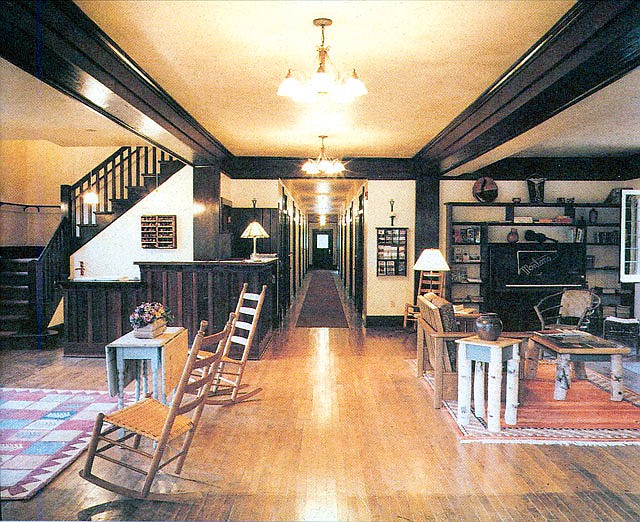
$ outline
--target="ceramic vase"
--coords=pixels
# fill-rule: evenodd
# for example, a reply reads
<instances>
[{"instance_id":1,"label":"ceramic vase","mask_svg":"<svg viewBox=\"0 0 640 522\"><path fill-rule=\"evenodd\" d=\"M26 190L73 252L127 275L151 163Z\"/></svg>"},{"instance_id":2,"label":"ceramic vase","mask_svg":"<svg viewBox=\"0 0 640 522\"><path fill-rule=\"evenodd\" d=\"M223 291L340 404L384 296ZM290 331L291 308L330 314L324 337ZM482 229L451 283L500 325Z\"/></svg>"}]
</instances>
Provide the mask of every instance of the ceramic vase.
<instances>
[{"instance_id":1,"label":"ceramic vase","mask_svg":"<svg viewBox=\"0 0 640 522\"><path fill-rule=\"evenodd\" d=\"M503 329L503 324L502 322L496 313L482 313L476 320L475 330L478 337L483 340L488 341L494 341L498 339Z\"/></svg>"}]
</instances>

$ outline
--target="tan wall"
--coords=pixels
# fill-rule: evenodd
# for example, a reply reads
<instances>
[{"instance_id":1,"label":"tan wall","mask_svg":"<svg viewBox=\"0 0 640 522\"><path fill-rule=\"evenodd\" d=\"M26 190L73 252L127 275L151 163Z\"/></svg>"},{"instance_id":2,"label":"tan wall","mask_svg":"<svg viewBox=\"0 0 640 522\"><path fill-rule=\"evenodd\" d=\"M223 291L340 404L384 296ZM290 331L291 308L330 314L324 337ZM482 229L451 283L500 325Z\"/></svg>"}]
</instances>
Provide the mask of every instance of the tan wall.
<instances>
[{"instance_id":1,"label":"tan wall","mask_svg":"<svg viewBox=\"0 0 640 522\"><path fill-rule=\"evenodd\" d=\"M50 142L42 140L0 140L0 201L29 204L60 204L60 185L74 183L117 149L113 147L61 147Z\"/></svg>"},{"instance_id":2,"label":"tan wall","mask_svg":"<svg viewBox=\"0 0 640 522\"><path fill-rule=\"evenodd\" d=\"M414 276L412 268L414 264L415 210L415 181L375 181L369 180L367 185L368 197L365 203L365 308L367 316L402 316L404 309L404 303L413 301L413 286ZM378 276L376 271L377 265L376 227L390 227L390 199L394 200L394 211L396 215L393 226L402 227L408 227L407 266L407 276Z\"/></svg>"}]
</instances>

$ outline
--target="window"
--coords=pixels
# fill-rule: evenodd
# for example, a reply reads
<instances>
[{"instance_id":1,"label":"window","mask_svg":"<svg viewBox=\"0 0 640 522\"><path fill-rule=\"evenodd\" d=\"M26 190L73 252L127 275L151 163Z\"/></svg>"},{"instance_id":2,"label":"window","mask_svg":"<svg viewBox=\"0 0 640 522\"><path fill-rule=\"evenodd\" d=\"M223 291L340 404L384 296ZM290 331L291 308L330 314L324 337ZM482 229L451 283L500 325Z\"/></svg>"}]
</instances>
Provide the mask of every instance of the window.
<instances>
[{"instance_id":1,"label":"window","mask_svg":"<svg viewBox=\"0 0 640 522\"><path fill-rule=\"evenodd\" d=\"M329 235L327 234L317 234L316 244L316 248L321 249L328 249L329 247Z\"/></svg>"},{"instance_id":2,"label":"window","mask_svg":"<svg viewBox=\"0 0 640 522\"><path fill-rule=\"evenodd\" d=\"M640 282L640 259L638 255L638 250L640 247L640 190L622 190L622 196L621 219L621 240L620 263L620 278L621 282Z\"/></svg>"}]
</instances>

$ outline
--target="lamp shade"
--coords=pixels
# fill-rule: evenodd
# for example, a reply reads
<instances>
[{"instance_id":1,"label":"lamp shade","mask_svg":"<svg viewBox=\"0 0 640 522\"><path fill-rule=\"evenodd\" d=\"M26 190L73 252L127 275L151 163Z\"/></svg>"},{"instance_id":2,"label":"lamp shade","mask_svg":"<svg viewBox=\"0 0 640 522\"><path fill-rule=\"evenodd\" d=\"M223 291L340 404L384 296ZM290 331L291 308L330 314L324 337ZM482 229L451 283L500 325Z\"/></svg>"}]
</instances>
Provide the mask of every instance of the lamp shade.
<instances>
[{"instance_id":1,"label":"lamp shade","mask_svg":"<svg viewBox=\"0 0 640 522\"><path fill-rule=\"evenodd\" d=\"M242 234L240 238L269 238L269 235L260 224L259 222L253 220L246 228Z\"/></svg>"},{"instance_id":2,"label":"lamp shade","mask_svg":"<svg viewBox=\"0 0 640 522\"><path fill-rule=\"evenodd\" d=\"M420 255L413 268L415 271L449 271L450 268L439 249L425 249Z\"/></svg>"}]
</instances>

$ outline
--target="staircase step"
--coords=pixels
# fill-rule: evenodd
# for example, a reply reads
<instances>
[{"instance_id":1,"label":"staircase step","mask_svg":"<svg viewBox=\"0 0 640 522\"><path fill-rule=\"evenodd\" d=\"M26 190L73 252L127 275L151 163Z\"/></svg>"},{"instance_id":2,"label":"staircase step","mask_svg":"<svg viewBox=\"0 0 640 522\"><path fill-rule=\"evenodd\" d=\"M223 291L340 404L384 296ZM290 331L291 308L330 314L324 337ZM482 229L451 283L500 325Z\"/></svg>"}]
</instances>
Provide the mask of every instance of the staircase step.
<instances>
[{"instance_id":1,"label":"staircase step","mask_svg":"<svg viewBox=\"0 0 640 522\"><path fill-rule=\"evenodd\" d=\"M101 212L96 214L96 224L101 231L104 228L109 224L116 219L117 215L115 212Z\"/></svg>"},{"instance_id":2,"label":"staircase step","mask_svg":"<svg viewBox=\"0 0 640 522\"><path fill-rule=\"evenodd\" d=\"M86 240L90 239L96 235L98 231L98 224L81 224L83 225L78 225L80 237L82 240Z\"/></svg>"},{"instance_id":3,"label":"staircase step","mask_svg":"<svg viewBox=\"0 0 640 522\"><path fill-rule=\"evenodd\" d=\"M29 304L29 300L13 299L0 299L0 308L3 307L13 307L28 306Z\"/></svg>"},{"instance_id":4,"label":"staircase step","mask_svg":"<svg viewBox=\"0 0 640 522\"><path fill-rule=\"evenodd\" d=\"M7 299L22 299L20 300L28 299L29 295L29 289L28 285L12 285L0 284L0 297Z\"/></svg>"},{"instance_id":5,"label":"staircase step","mask_svg":"<svg viewBox=\"0 0 640 522\"><path fill-rule=\"evenodd\" d=\"M20 271L0 271L0 281L4 286L21 285L28 285L29 281L29 273Z\"/></svg>"},{"instance_id":6,"label":"staircase step","mask_svg":"<svg viewBox=\"0 0 640 522\"><path fill-rule=\"evenodd\" d=\"M5 330L0 330L0 349L52 349L57 347L57 341L60 333L52 329L47 329L45 332L40 334L31 332L21 332Z\"/></svg>"}]
</instances>

